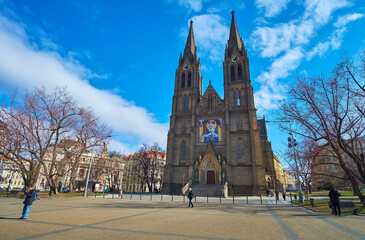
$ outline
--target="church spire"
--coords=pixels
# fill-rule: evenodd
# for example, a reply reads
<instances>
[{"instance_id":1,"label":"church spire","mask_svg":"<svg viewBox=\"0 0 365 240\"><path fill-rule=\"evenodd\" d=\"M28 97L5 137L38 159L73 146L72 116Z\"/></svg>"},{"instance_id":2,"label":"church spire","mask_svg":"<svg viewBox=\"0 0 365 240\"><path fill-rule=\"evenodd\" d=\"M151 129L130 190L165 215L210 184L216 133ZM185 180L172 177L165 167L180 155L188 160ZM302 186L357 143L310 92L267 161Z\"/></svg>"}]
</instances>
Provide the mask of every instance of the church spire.
<instances>
[{"instance_id":1,"label":"church spire","mask_svg":"<svg viewBox=\"0 0 365 240\"><path fill-rule=\"evenodd\" d=\"M237 49L242 50L243 44L242 40L239 34L236 22L234 15L235 12L232 9L232 18L230 32L228 43L228 48L236 47Z\"/></svg>"},{"instance_id":2,"label":"church spire","mask_svg":"<svg viewBox=\"0 0 365 240\"><path fill-rule=\"evenodd\" d=\"M188 57L196 57L196 49L194 37L193 28L193 22L191 19L190 24L190 28L186 44L184 51L184 53L183 58Z\"/></svg>"}]
</instances>

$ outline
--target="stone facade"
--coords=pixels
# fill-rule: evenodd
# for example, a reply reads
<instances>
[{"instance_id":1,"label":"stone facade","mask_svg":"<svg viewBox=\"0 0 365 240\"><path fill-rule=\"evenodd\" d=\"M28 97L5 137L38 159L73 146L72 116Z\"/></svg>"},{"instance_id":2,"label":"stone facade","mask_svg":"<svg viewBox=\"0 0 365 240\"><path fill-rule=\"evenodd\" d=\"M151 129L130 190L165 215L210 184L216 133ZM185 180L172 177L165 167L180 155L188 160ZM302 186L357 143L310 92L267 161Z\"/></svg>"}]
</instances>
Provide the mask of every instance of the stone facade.
<instances>
[{"instance_id":1,"label":"stone facade","mask_svg":"<svg viewBox=\"0 0 365 240\"><path fill-rule=\"evenodd\" d=\"M210 82L203 95L203 79L201 75L200 61L197 57L197 48L195 44L192 20L184 52L180 57L175 76L175 85L167 147L167 160L165 168L163 189L165 193L179 194L184 183L203 184L213 184L222 185L228 183L230 195L250 195L264 193L267 185L275 183L275 174L271 144L267 139L265 119L257 119L249 71L249 63L246 51L238 31L233 12L229 38L225 53L225 59L223 63L224 77L224 100L219 96Z\"/></svg>"}]
</instances>

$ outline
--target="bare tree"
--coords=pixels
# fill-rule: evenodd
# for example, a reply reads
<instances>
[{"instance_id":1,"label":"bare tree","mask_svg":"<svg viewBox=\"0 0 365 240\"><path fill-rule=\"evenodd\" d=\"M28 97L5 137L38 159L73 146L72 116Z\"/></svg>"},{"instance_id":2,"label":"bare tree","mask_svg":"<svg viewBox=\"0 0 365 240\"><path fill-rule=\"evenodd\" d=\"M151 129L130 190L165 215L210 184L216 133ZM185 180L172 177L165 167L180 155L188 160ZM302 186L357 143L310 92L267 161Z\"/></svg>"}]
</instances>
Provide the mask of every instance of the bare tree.
<instances>
[{"instance_id":1,"label":"bare tree","mask_svg":"<svg viewBox=\"0 0 365 240\"><path fill-rule=\"evenodd\" d=\"M26 187L36 182L40 173L47 179L47 181L50 187L50 191L57 195L57 187L60 179L66 172L66 166L72 166L68 171L72 171L74 166L78 166L79 156L89 148L99 146L107 139L111 132L109 128L98 120L90 109L86 109L78 107L65 88L57 88L50 94L46 92L44 88L41 89L37 88L31 91L28 91L23 95L14 94L9 104L3 103L1 107L0 119L6 126L8 132L7 136L7 141L0 146L0 155L6 156L22 175Z\"/></svg>"},{"instance_id":2,"label":"bare tree","mask_svg":"<svg viewBox=\"0 0 365 240\"><path fill-rule=\"evenodd\" d=\"M160 174L163 169L162 161L158 157L161 153L161 149L157 143L153 144L155 145L150 146L145 144L140 148L139 152L134 154L136 161L134 165L132 170L134 178L141 183L143 190L143 186L147 186L150 192L154 191L155 185L160 181Z\"/></svg>"},{"instance_id":3,"label":"bare tree","mask_svg":"<svg viewBox=\"0 0 365 240\"><path fill-rule=\"evenodd\" d=\"M362 90L357 87L351 79L348 71L352 68L344 69L342 61L333 71L329 77L324 74L311 78L299 78L291 85L287 98L279 110L280 119L292 121L296 128L294 132L307 138L311 139L321 145L327 145L337 158L341 167L350 181L355 195L359 197L361 201L365 201L365 196L360 192L359 183L365 184L365 164L363 155L361 149L361 138L364 134L365 128L365 119L361 110L365 109L365 101L360 92ZM346 161L343 157L344 153L348 155L351 161ZM356 169L350 167L352 161L356 165Z\"/></svg>"}]
</instances>

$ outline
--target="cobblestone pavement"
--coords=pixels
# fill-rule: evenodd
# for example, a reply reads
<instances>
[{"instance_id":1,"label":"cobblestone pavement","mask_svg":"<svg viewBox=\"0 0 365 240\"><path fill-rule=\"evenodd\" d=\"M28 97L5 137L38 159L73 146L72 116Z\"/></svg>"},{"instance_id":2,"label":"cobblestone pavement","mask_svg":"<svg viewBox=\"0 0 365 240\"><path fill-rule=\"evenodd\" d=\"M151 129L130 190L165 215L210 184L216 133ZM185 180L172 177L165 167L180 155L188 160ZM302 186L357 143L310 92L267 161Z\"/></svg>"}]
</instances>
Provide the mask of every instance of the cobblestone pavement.
<instances>
[{"instance_id":1,"label":"cobblestone pavement","mask_svg":"<svg viewBox=\"0 0 365 240\"><path fill-rule=\"evenodd\" d=\"M197 201L194 208L187 208L187 202L179 201L167 201L134 200L132 195L132 200L128 199L106 198L64 198L42 199L37 201L32 205L29 220L19 220L23 205L21 199L9 198L0 198L0 239L155 239L293 239L365 239L365 215L356 216L348 214L338 217L328 214L318 214L306 209L288 204L261 204L261 200L258 204L223 204Z\"/></svg>"}]
</instances>

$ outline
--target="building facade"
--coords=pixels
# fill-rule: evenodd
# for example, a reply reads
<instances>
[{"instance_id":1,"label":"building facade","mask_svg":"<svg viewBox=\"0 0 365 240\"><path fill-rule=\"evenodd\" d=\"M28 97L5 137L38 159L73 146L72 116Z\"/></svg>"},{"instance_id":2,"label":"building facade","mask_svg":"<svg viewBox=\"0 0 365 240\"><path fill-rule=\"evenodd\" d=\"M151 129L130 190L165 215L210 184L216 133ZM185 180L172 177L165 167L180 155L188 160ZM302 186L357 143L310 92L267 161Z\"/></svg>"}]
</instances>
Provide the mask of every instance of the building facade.
<instances>
[{"instance_id":1,"label":"building facade","mask_svg":"<svg viewBox=\"0 0 365 240\"><path fill-rule=\"evenodd\" d=\"M190 28L184 52L180 55L178 68L176 69L174 94L172 101L172 110L168 135L167 150L167 162L165 168L163 189L165 193L179 194L184 183L199 185L229 185L229 194L239 195L244 194L257 194L264 193L267 186L275 184L275 173L271 145L267 137L265 119L257 119L249 71L249 62L244 44L239 34L234 14L232 10L232 19L229 37L226 47L223 65L223 72L224 98L219 97L210 80L207 88L203 94L203 79L194 39L193 22L190 22Z\"/></svg>"}]
</instances>

